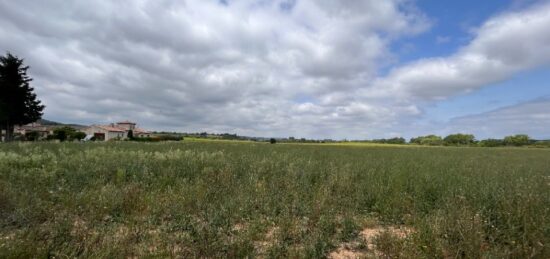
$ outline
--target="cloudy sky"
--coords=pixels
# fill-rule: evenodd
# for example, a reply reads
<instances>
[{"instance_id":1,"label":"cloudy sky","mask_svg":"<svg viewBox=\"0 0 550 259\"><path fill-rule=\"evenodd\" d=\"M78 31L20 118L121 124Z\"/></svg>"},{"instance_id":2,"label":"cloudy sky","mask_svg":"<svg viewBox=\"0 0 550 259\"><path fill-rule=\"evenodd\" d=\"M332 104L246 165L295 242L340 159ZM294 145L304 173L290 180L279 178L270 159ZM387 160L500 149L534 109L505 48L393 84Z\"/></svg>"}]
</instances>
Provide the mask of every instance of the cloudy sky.
<instances>
[{"instance_id":1,"label":"cloudy sky","mask_svg":"<svg viewBox=\"0 0 550 259\"><path fill-rule=\"evenodd\" d=\"M458 132L474 133L478 138L497 137L523 132L537 138L550 138L550 1L508 0L481 1L401 0L122 0L67 1L63 0L0 0L0 52L8 51L25 59L34 80L33 85L46 107L44 118L61 122L86 124L110 122L129 119L148 129L193 132L203 131L254 136L360 139L401 136L408 137L433 133L442 135Z\"/></svg>"}]
</instances>

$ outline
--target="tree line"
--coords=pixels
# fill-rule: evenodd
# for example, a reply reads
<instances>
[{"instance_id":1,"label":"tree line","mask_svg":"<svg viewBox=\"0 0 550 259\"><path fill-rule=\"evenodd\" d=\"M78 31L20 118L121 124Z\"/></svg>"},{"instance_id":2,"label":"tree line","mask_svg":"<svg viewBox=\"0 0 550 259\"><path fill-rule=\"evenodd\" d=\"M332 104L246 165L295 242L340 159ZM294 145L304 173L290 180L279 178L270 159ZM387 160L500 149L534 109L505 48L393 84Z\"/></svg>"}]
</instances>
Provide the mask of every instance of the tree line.
<instances>
[{"instance_id":1,"label":"tree line","mask_svg":"<svg viewBox=\"0 0 550 259\"><path fill-rule=\"evenodd\" d=\"M468 134L459 133L455 134L451 134L445 137L443 137L436 135L429 135L414 137L407 142L406 138L400 137L367 140L357 141L350 141L353 142L372 143L383 144L408 144L428 146L469 146L490 147L513 146L546 146L550 147L550 141L535 140L525 134L518 134L504 137L503 139L496 139L492 138L481 140L477 140L473 134Z\"/></svg>"},{"instance_id":2,"label":"tree line","mask_svg":"<svg viewBox=\"0 0 550 259\"><path fill-rule=\"evenodd\" d=\"M475 136L471 134L465 134L460 133L449 135L443 138L439 136L435 135L420 136L415 138L411 138L410 143L412 144L434 146L472 146L489 147L512 146L524 146L540 144L549 144L548 141L539 141L531 139L528 135L524 134L518 134L504 137L503 139L485 139L480 141L476 140Z\"/></svg>"}]
</instances>

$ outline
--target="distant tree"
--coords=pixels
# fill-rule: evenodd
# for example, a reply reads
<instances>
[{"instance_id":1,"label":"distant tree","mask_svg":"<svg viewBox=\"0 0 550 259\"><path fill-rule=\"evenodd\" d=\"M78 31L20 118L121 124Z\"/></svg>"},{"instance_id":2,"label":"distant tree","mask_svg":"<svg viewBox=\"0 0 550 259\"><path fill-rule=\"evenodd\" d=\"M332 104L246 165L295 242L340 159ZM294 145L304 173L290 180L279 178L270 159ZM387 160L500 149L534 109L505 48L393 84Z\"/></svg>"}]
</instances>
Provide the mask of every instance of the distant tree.
<instances>
[{"instance_id":1,"label":"distant tree","mask_svg":"<svg viewBox=\"0 0 550 259\"><path fill-rule=\"evenodd\" d=\"M71 138L75 132L75 129L72 128L67 126L63 126L65 127L60 127L53 130L53 133L54 139L60 140L62 142L67 140L71 140Z\"/></svg>"},{"instance_id":2,"label":"distant tree","mask_svg":"<svg viewBox=\"0 0 550 259\"><path fill-rule=\"evenodd\" d=\"M130 140L133 140L134 138L133 134L133 130L129 130L127 134L127 138Z\"/></svg>"},{"instance_id":3,"label":"distant tree","mask_svg":"<svg viewBox=\"0 0 550 259\"><path fill-rule=\"evenodd\" d=\"M443 145L443 140L440 136L432 135L428 135L426 136L420 136L416 138L411 138L410 143L414 144L423 145L428 145L432 146Z\"/></svg>"},{"instance_id":4,"label":"distant tree","mask_svg":"<svg viewBox=\"0 0 550 259\"><path fill-rule=\"evenodd\" d=\"M394 137L396 138L384 139L376 139L371 141L375 143L390 144L405 144L406 142L406 140L404 138L400 137Z\"/></svg>"},{"instance_id":5,"label":"distant tree","mask_svg":"<svg viewBox=\"0 0 550 259\"><path fill-rule=\"evenodd\" d=\"M277 142L275 138L270 138L270 144L276 144L276 142Z\"/></svg>"},{"instance_id":6,"label":"distant tree","mask_svg":"<svg viewBox=\"0 0 550 259\"><path fill-rule=\"evenodd\" d=\"M26 133L25 134L25 140L30 141L35 141L39 140L40 136L40 133L36 131L31 131Z\"/></svg>"},{"instance_id":7,"label":"distant tree","mask_svg":"<svg viewBox=\"0 0 550 259\"><path fill-rule=\"evenodd\" d=\"M460 133L456 134L451 134L444 138L444 144L447 145L470 145L474 143L475 143L475 139L474 135L468 134L463 134Z\"/></svg>"},{"instance_id":8,"label":"distant tree","mask_svg":"<svg viewBox=\"0 0 550 259\"><path fill-rule=\"evenodd\" d=\"M179 141L183 140L183 137L177 134L157 134L153 139L160 141Z\"/></svg>"},{"instance_id":9,"label":"distant tree","mask_svg":"<svg viewBox=\"0 0 550 259\"><path fill-rule=\"evenodd\" d=\"M550 140L542 140L534 141L536 140L531 140L531 145L535 146L536 147L543 147L550 148Z\"/></svg>"},{"instance_id":10,"label":"distant tree","mask_svg":"<svg viewBox=\"0 0 550 259\"><path fill-rule=\"evenodd\" d=\"M505 145L503 140L501 139L484 139L486 140L482 140L479 142L479 146L484 147L496 147L503 146Z\"/></svg>"},{"instance_id":11,"label":"distant tree","mask_svg":"<svg viewBox=\"0 0 550 259\"><path fill-rule=\"evenodd\" d=\"M221 138L224 139L231 140L235 140L239 139L239 136L237 134L233 134L226 133L222 134L221 133Z\"/></svg>"},{"instance_id":12,"label":"distant tree","mask_svg":"<svg viewBox=\"0 0 550 259\"><path fill-rule=\"evenodd\" d=\"M389 138L389 142L387 143L396 144L406 144L406 139L402 137L398 137L390 139Z\"/></svg>"},{"instance_id":13,"label":"distant tree","mask_svg":"<svg viewBox=\"0 0 550 259\"><path fill-rule=\"evenodd\" d=\"M23 66L23 60L8 53L4 56L0 56L0 135L3 128L6 132L5 141L11 141L13 137L14 126L27 124L36 121L41 118L44 107L36 97L34 90L29 83L33 80L27 74L28 66Z\"/></svg>"},{"instance_id":14,"label":"distant tree","mask_svg":"<svg viewBox=\"0 0 550 259\"><path fill-rule=\"evenodd\" d=\"M85 138L86 137L86 133L78 131L74 131L76 132L71 133L70 138L72 140L77 140L79 141Z\"/></svg>"},{"instance_id":15,"label":"distant tree","mask_svg":"<svg viewBox=\"0 0 550 259\"><path fill-rule=\"evenodd\" d=\"M529 145L531 142L531 140L529 136L524 134L518 134L516 135L504 137L504 144L508 146L520 146Z\"/></svg>"}]
</instances>

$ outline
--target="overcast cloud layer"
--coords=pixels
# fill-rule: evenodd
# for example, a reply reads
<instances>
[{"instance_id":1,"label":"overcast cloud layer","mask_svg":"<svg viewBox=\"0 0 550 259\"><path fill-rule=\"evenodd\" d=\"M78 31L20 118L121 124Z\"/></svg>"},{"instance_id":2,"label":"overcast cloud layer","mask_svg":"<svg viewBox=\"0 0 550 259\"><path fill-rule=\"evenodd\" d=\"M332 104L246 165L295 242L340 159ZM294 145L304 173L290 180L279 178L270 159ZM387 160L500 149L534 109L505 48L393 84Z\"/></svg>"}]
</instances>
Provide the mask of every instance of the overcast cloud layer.
<instances>
[{"instance_id":1,"label":"overcast cloud layer","mask_svg":"<svg viewBox=\"0 0 550 259\"><path fill-rule=\"evenodd\" d=\"M411 135L415 129L408 127L424 117L423 106L477 90L490 84L507 80L517 73L550 64L550 3L544 1L526 9L496 15L472 32L472 40L450 56L424 59L407 64L399 64L397 55L389 49L393 42L413 37L430 29L434 22L408 0L368 1L305 0L179 1L128 0L122 1L66 1L58 0L0 1L0 51L8 51L25 58L31 69L39 96L47 106L45 118L78 123L104 123L126 119L135 120L144 127L159 130L230 132L242 135L348 138L367 138ZM522 133L534 134L538 137L550 137L541 129L550 127L548 99L539 99L532 102L469 117L451 120L453 130L487 134ZM533 127L525 126L530 114L537 114L538 122ZM429 125L418 134L440 131L437 125ZM487 117L491 120L490 124L483 123Z\"/></svg>"}]
</instances>

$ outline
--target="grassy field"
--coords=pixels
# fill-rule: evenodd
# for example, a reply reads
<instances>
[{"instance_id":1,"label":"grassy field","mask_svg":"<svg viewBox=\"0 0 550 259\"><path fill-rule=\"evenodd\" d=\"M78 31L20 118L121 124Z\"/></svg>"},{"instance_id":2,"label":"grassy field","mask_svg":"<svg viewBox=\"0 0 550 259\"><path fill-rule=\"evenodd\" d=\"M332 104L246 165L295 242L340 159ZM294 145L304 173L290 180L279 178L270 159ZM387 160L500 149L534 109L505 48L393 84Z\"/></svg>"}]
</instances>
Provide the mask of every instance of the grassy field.
<instances>
[{"instance_id":1,"label":"grassy field","mask_svg":"<svg viewBox=\"0 0 550 259\"><path fill-rule=\"evenodd\" d=\"M336 257L346 255L364 257L441 258L550 258L550 149L512 149L396 147L279 144L184 141L180 143L132 143L0 144L0 258L43 257L218 257L240 258L245 257Z\"/></svg>"}]
</instances>

